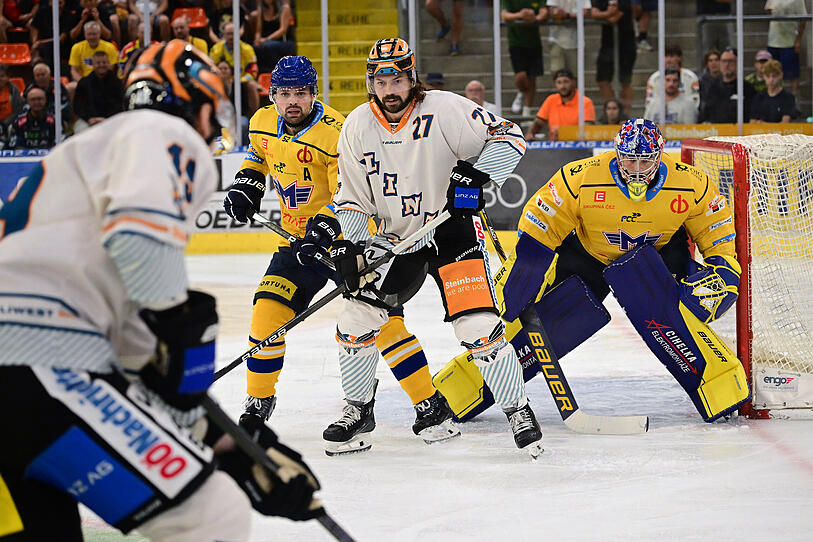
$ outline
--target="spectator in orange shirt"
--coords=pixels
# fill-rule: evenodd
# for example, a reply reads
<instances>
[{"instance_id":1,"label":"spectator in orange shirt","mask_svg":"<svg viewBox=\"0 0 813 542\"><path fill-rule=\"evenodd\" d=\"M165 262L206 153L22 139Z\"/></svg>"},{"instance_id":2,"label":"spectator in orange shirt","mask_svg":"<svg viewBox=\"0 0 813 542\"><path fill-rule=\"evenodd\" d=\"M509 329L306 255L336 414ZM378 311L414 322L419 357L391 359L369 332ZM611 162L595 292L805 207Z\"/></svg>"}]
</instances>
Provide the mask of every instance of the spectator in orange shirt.
<instances>
[{"instance_id":1,"label":"spectator in orange shirt","mask_svg":"<svg viewBox=\"0 0 813 542\"><path fill-rule=\"evenodd\" d=\"M554 141L558 140L558 126L578 124L578 92L576 88L576 79L570 70L563 68L555 72L554 79L557 92L548 96L538 111L535 119L525 136L527 140L533 140L538 132L549 126L549 140ZM595 114L593 102L587 97L583 97L585 123L593 124L595 120Z\"/></svg>"}]
</instances>

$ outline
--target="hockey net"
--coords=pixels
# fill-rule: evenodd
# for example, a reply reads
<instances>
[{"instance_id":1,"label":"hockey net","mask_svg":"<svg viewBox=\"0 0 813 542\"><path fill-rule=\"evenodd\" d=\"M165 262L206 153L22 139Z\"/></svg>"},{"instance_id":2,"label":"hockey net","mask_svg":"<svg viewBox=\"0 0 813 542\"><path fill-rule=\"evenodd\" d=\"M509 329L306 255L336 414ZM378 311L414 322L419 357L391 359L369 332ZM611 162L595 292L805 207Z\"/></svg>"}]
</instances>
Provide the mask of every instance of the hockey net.
<instances>
[{"instance_id":1,"label":"hockey net","mask_svg":"<svg viewBox=\"0 0 813 542\"><path fill-rule=\"evenodd\" d=\"M702 140L683 140L680 159L700 168L716 181L734 213L737 255L743 270L737 307L712 326L736 350L748 373L753 395L752 405L743 409L743 413L756 417L768 417L768 411L783 409L813 409L813 137L798 135L781 136L769 134L763 135Z\"/></svg>"}]
</instances>

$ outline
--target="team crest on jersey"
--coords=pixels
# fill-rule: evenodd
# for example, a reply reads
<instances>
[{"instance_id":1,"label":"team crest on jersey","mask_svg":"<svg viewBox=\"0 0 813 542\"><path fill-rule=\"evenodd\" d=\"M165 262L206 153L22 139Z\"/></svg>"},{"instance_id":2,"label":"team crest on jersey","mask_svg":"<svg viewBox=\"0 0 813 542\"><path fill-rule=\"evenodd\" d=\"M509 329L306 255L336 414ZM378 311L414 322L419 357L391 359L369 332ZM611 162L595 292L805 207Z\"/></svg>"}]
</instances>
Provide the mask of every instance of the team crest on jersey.
<instances>
[{"instance_id":1,"label":"team crest on jersey","mask_svg":"<svg viewBox=\"0 0 813 542\"><path fill-rule=\"evenodd\" d=\"M375 160L375 152L367 152L363 154L364 158L358 162L364 164L367 169L367 175L379 174L380 170L380 161Z\"/></svg>"},{"instance_id":2,"label":"team crest on jersey","mask_svg":"<svg viewBox=\"0 0 813 542\"><path fill-rule=\"evenodd\" d=\"M291 209L297 209L300 205L305 205L310 201L313 190L313 186L309 186L299 187L296 180L284 187L277 179L274 179L275 188L281 200L285 206Z\"/></svg>"},{"instance_id":3,"label":"team crest on jersey","mask_svg":"<svg viewBox=\"0 0 813 542\"><path fill-rule=\"evenodd\" d=\"M406 217L411 215L420 216L420 209L422 197L422 193L417 193L419 194L415 194L401 197L402 205L402 216Z\"/></svg>"},{"instance_id":4,"label":"team crest on jersey","mask_svg":"<svg viewBox=\"0 0 813 542\"><path fill-rule=\"evenodd\" d=\"M661 238L663 234L651 234L647 231L634 237L619 227L618 232L602 232L608 243L619 247L621 251L626 252L646 243L655 243Z\"/></svg>"}]
</instances>

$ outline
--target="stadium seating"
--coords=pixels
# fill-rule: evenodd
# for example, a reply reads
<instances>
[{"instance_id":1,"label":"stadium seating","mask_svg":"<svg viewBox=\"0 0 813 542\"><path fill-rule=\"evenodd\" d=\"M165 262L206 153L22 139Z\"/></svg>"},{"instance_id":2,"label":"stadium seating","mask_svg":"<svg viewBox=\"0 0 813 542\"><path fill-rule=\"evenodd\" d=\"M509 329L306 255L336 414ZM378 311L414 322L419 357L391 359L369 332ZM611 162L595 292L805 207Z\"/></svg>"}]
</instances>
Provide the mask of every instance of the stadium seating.
<instances>
[{"instance_id":1,"label":"stadium seating","mask_svg":"<svg viewBox=\"0 0 813 542\"><path fill-rule=\"evenodd\" d=\"M180 16L187 16L189 20L189 28L202 28L208 26L208 19L205 12L202 8L178 8L173 11L172 18L173 21Z\"/></svg>"},{"instance_id":2,"label":"stadium seating","mask_svg":"<svg viewBox=\"0 0 813 542\"><path fill-rule=\"evenodd\" d=\"M0 64L13 65L26 65L31 62L31 58L29 45L24 43L5 43L0 45Z\"/></svg>"}]
</instances>

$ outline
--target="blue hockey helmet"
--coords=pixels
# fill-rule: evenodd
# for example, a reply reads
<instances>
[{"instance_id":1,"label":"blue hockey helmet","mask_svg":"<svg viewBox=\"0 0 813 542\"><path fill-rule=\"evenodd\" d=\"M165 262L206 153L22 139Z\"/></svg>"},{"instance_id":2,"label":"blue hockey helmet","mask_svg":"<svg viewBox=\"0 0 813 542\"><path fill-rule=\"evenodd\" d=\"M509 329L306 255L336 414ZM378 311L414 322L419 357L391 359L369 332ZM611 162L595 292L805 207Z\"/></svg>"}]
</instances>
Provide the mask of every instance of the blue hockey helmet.
<instances>
[{"instance_id":1,"label":"blue hockey helmet","mask_svg":"<svg viewBox=\"0 0 813 542\"><path fill-rule=\"evenodd\" d=\"M299 88L306 87L310 88L315 97L318 93L317 73L310 60L304 56L286 56L279 60L272 72L269 93L273 96L277 89L282 88Z\"/></svg>"},{"instance_id":2,"label":"blue hockey helmet","mask_svg":"<svg viewBox=\"0 0 813 542\"><path fill-rule=\"evenodd\" d=\"M615 138L615 147L617 159L617 165L619 173L627 185L630 197L634 201L641 201L644 197L649 184L656 177L664 145L664 139L657 125L652 121L642 118L633 118L624 123Z\"/></svg>"}]
</instances>

